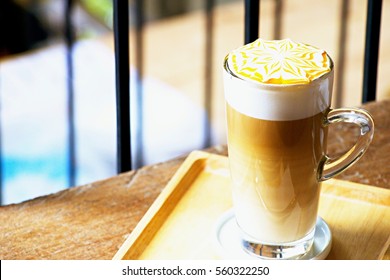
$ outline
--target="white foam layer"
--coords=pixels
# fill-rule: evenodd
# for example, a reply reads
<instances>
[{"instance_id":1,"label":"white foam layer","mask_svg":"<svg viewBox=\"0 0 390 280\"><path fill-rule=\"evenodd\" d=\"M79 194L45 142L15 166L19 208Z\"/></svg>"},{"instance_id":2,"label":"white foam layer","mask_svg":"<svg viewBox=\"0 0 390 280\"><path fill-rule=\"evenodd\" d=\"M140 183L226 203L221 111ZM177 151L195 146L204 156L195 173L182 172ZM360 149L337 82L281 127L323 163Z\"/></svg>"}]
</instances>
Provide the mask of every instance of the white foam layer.
<instances>
[{"instance_id":1,"label":"white foam layer","mask_svg":"<svg viewBox=\"0 0 390 280\"><path fill-rule=\"evenodd\" d=\"M294 85L269 85L243 80L233 76L224 69L224 86L225 98L229 105L236 110L248 116L259 119L281 121L303 119L317 114L327 109L331 103L331 96L333 81L333 71L318 79L308 84Z\"/></svg>"}]
</instances>

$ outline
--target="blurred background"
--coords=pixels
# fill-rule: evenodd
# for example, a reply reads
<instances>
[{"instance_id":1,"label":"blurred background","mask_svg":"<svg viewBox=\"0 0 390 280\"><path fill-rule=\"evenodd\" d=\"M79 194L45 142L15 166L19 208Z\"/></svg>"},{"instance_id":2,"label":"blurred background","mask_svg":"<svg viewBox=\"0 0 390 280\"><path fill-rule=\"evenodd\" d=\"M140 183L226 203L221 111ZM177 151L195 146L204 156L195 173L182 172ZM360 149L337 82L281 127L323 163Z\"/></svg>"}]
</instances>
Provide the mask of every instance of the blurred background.
<instances>
[{"instance_id":1,"label":"blurred background","mask_svg":"<svg viewBox=\"0 0 390 280\"><path fill-rule=\"evenodd\" d=\"M61 190L70 186L85 184L116 175L116 129L115 68L113 34L113 0L73 0L71 9L66 13L65 0L0 0L0 171L2 204L15 203ZM244 5L242 0L194 1L186 0L156 0L130 1L130 94L132 102L132 121L132 146L136 168L183 155L193 150L226 143L224 104L222 84L222 64L224 57L229 51L242 45L244 40ZM265 39L289 38L325 49L334 60L336 73L333 106L359 106L361 102L367 0L262 0L260 6L260 36ZM386 28L390 23L390 0L383 0L377 91L377 100L390 98L390 80L386 77L390 70L390 33ZM75 179L69 180L69 153L68 149L69 67L67 53L72 57L71 81L74 97L74 115ZM66 15L71 16L71 29L74 35L74 43L70 50L65 32Z\"/></svg>"}]
</instances>

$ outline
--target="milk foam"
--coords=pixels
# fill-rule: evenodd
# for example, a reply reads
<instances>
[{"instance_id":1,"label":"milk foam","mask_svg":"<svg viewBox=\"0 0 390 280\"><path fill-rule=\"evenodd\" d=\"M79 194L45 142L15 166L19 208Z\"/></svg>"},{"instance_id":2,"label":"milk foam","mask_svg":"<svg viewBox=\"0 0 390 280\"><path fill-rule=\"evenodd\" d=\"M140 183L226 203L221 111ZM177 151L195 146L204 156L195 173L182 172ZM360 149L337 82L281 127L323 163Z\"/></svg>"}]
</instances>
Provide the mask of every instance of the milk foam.
<instances>
[{"instance_id":1,"label":"milk foam","mask_svg":"<svg viewBox=\"0 0 390 280\"><path fill-rule=\"evenodd\" d=\"M296 120L313 116L328 109L331 103L331 96L333 81L333 71L330 72L308 84L285 85L263 84L252 81L246 81L231 74L227 65L225 65L224 76L225 98L230 106L239 112L248 116L259 119L279 121Z\"/></svg>"}]
</instances>

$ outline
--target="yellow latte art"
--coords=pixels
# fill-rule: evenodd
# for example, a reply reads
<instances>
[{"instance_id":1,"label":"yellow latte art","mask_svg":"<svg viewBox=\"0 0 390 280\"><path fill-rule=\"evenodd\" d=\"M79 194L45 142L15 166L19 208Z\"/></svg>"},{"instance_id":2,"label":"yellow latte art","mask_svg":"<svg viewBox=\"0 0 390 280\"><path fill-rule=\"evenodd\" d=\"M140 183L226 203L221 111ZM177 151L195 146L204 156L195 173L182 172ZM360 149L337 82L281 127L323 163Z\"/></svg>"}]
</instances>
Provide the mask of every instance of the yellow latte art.
<instances>
[{"instance_id":1,"label":"yellow latte art","mask_svg":"<svg viewBox=\"0 0 390 280\"><path fill-rule=\"evenodd\" d=\"M259 39L251 43L246 45L235 50L228 55L228 64L231 71L236 75L241 78L267 84L304 84L308 83L331 71L331 61L325 51L306 44L297 43L289 39L279 40L267 40Z\"/></svg>"}]
</instances>

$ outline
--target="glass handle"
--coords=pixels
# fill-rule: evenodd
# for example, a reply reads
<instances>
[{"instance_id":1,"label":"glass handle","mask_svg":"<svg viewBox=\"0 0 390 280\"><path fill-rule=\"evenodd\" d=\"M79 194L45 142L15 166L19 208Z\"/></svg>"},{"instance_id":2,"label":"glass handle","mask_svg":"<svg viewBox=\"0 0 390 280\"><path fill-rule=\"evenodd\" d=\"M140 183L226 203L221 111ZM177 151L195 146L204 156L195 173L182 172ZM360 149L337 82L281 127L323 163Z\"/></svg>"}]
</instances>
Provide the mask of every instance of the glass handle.
<instances>
[{"instance_id":1,"label":"glass handle","mask_svg":"<svg viewBox=\"0 0 390 280\"><path fill-rule=\"evenodd\" d=\"M326 154L318 170L318 177L319 181L327 180L339 174L355 163L364 154L372 140L374 132L374 123L370 114L366 110L351 108L352 109L345 108L340 109L334 109L329 112L325 122L325 126L341 122L356 124L360 129L360 134L354 146L343 155L335 159L331 158Z\"/></svg>"}]
</instances>

